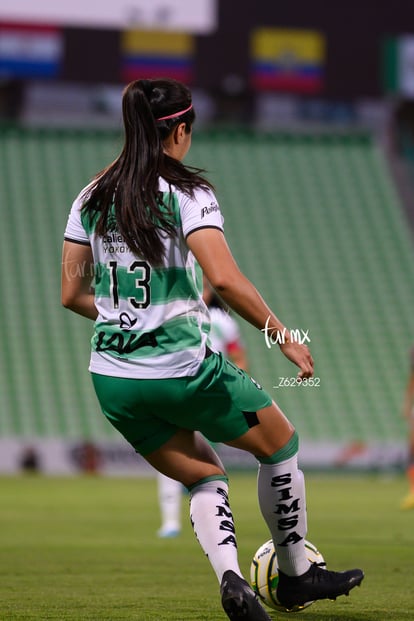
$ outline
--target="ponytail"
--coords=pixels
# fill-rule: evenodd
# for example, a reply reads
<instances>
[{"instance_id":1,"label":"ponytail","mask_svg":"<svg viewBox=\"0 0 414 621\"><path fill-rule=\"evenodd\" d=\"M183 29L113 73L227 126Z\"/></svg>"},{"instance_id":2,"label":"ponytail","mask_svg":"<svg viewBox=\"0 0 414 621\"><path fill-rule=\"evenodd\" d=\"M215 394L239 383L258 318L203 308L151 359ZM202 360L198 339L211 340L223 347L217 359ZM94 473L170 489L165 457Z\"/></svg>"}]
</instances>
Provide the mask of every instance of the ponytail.
<instances>
[{"instance_id":1,"label":"ponytail","mask_svg":"<svg viewBox=\"0 0 414 621\"><path fill-rule=\"evenodd\" d=\"M123 149L116 160L96 176L82 209L95 224L95 232L99 237L116 228L123 237L130 250L154 265L161 264L164 253L163 235L174 237L176 232L170 204L164 203L159 189L159 176L163 177L167 182L192 195L196 187L212 187L210 183L201 176L201 170L188 167L164 153L163 142L178 123L185 123L186 131L190 132L195 117L189 89L176 80L138 80L131 83L124 90L122 104L125 137Z\"/></svg>"}]
</instances>

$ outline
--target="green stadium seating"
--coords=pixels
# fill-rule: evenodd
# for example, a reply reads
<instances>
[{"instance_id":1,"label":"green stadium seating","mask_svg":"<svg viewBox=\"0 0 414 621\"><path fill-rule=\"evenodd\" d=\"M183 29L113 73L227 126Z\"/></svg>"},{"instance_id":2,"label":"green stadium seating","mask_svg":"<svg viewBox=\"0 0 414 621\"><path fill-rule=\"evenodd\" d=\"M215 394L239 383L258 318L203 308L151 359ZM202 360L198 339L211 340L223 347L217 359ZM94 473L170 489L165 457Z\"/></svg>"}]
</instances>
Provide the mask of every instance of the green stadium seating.
<instances>
[{"instance_id":1,"label":"green stadium seating","mask_svg":"<svg viewBox=\"0 0 414 621\"><path fill-rule=\"evenodd\" d=\"M308 331L319 387L276 387L280 377L295 377L295 369L279 352L277 346L267 349L264 335L241 320L242 333L247 346L252 374L266 387L296 425L302 438L312 440L397 440L404 437L405 426L401 416L401 405L407 376L413 329L414 287L413 239L381 151L370 136L361 134L271 134L242 131L213 130L195 134L188 163L205 168L216 187L225 220L226 235L237 261L288 327ZM60 307L60 256L63 232L72 200L93 175L118 154L123 136L116 132L4 128L0 130L0 195L3 225L0 245L2 308L1 315L0 436L87 438L116 438L116 434L101 414L87 372L92 324Z\"/></svg>"}]
</instances>

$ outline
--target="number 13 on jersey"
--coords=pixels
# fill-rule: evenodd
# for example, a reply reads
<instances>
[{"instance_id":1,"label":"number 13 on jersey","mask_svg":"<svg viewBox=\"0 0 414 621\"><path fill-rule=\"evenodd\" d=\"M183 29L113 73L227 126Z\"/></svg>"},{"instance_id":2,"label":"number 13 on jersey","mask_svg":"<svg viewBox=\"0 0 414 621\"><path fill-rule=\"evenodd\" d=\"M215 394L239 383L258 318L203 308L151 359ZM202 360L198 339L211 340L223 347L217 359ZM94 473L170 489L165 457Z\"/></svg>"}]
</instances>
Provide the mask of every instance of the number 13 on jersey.
<instances>
[{"instance_id":1,"label":"number 13 on jersey","mask_svg":"<svg viewBox=\"0 0 414 621\"><path fill-rule=\"evenodd\" d=\"M120 298L126 298L131 306L135 309L145 309L151 304L151 291L150 287L151 271L150 265L145 261L139 260L135 260L127 267L119 266L117 261L108 261L107 266L109 273L111 298L115 309L119 308L119 302Z\"/></svg>"}]
</instances>

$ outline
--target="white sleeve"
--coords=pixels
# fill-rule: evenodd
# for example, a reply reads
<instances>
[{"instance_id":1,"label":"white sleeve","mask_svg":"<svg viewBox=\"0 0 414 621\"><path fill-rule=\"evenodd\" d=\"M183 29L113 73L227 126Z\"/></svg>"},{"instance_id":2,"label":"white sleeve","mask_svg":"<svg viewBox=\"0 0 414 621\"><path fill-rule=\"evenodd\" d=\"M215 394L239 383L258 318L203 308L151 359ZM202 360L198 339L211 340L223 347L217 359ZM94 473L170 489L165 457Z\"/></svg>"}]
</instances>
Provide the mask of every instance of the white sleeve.
<instances>
[{"instance_id":1,"label":"white sleeve","mask_svg":"<svg viewBox=\"0 0 414 621\"><path fill-rule=\"evenodd\" d=\"M82 203L80 199L81 193L75 200L72 205L71 211L70 211L64 235L64 239L68 241L72 241L83 244L90 244L90 241L81 220L81 211Z\"/></svg>"},{"instance_id":2,"label":"white sleeve","mask_svg":"<svg viewBox=\"0 0 414 621\"><path fill-rule=\"evenodd\" d=\"M214 194L211 190L203 189L196 189L193 197L181 194L180 207L183 233L186 238L192 232L198 229L207 228L216 228L222 231L224 219L222 215L216 198Z\"/></svg>"}]
</instances>

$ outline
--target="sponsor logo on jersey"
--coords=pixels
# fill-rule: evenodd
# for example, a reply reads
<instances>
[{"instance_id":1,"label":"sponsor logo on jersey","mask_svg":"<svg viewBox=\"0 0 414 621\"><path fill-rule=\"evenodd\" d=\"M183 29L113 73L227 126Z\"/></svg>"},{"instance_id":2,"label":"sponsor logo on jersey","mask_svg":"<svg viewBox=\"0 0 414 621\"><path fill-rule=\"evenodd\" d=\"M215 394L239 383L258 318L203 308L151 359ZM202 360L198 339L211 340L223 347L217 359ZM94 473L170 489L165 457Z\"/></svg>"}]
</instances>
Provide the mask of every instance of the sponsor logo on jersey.
<instances>
[{"instance_id":1,"label":"sponsor logo on jersey","mask_svg":"<svg viewBox=\"0 0 414 621\"><path fill-rule=\"evenodd\" d=\"M122 312L119 316L121 330L131 330L133 327L137 322L137 318L131 318L126 312Z\"/></svg>"},{"instance_id":2,"label":"sponsor logo on jersey","mask_svg":"<svg viewBox=\"0 0 414 621\"><path fill-rule=\"evenodd\" d=\"M117 332L110 334L105 333L105 331L101 331L97 333L95 341L95 351L100 352L107 351L111 351L120 356L126 356L134 353L138 349L144 347L156 347L157 343L156 336L152 333L145 333L139 336L133 333L129 335L125 335L121 332Z\"/></svg>"},{"instance_id":3,"label":"sponsor logo on jersey","mask_svg":"<svg viewBox=\"0 0 414 621\"><path fill-rule=\"evenodd\" d=\"M203 218L213 212L219 211L219 207L217 203L216 202L212 202L209 206L204 206L201 210L201 218Z\"/></svg>"}]
</instances>

